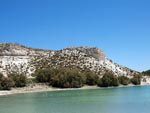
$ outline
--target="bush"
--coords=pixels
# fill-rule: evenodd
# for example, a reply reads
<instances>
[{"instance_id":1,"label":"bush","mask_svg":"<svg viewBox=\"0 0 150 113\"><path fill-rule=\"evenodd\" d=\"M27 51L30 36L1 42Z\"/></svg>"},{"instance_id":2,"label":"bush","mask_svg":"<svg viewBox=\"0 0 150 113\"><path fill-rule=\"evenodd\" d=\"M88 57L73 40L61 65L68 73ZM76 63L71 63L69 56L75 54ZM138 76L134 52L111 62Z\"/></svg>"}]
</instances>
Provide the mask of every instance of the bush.
<instances>
[{"instance_id":1,"label":"bush","mask_svg":"<svg viewBox=\"0 0 150 113\"><path fill-rule=\"evenodd\" d=\"M0 72L0 82L3 76L2 72L1 74Z\"/></svg>"},{"instance_id":2,"label":"bush","mask_svg":"<svg viewBox=\"0 0 150 113\"><path fill-rule=\"evenodd\" d=\"M99 80L98 85L98 86L103 87L116 86L120 85L119 84L118 78L113 75L113 74L109 72L110 73L105 73L103 77Z\"/></svg>"},{"instance_id":3,"label":"bush","mask_svg":"<svg viewBox=\"0 0 150 113\"><path fill-rule=\"evenodd\" d=\"M41 70L37 70L34 74L34 75L36 78L37 82L43 83L50 82L52 74L52 70L50 69L39 69Z\"/></svg>"},{"instance_id":4,"label":"bush","mask_svg":"<svg viewBox=\"0 0 150 113\"><path fill-rule=\"evenodd\" d=\"M14 81L10 78L6 77L2 77L0 84L1 89L4 90L10 90L14 85Z\"/></svg>"},{"instance_id":5,"label":"bush","mask_svg":"<svg viewBox=\"0 0 150 113\"><path fill-rule=\"evenodd\" d=\"M91 72L85 72L84 74L86 77L86 84L89 85L97 85L98 80L99 78L95 73Z\"/></svg>"},{"instance_id":6,"label":"bush","mask_svg":"<svg viewBox=\"0 0 150 113\"><path fill-rule=\"evenodd\" d=\"M133 75L135 76L131 79L131 83L135 85L140 85L141 83L141 75Z\"/></svg>"},{"instance_id":7,"label":"bush","mask_svg":"<svg viewBox=\"0 0 150 113\"><path fill-rule=\"evenodd\" d=\"M27 77L24 75L22 74L12 73L7 76L9 77L14 81L15 87L25 87L27 83Z\"/></svg>"},{"instance_id":8,"label":"bush","mask_svg":"<svg viewBox=\"0 0 150 113\"><path fill-rule=\"evenodd\" d=\"M26 82L28 83L26 84L31 84L36 83L36 79L34 78L27 78Z\"/></svg>"},{"instance_id":9,"label":"bush","mask_svg":"<svg viewBox=\"0 0 150 113\"><path fill-rule=\"evenodd\" d=\"M124 76L119 76L118 79L120 84L124 85L128 85L130 83L130 79L128 77Z\"/></svg>"},{"instance_id":10,"label":"bush","mask_svg":"<svg viewBox=\"0 0 150 113\"><path fill-rule=\"evenodd\" d=\"M83 86L84 82L85 84L85 79L82 73L79 72L79 70L73 69L72 70L68 69L61 69L57 75L53 76L52 79L51 84L53 87L66 88L78 88L82 86Z\"/></svg>"}]
</instances>

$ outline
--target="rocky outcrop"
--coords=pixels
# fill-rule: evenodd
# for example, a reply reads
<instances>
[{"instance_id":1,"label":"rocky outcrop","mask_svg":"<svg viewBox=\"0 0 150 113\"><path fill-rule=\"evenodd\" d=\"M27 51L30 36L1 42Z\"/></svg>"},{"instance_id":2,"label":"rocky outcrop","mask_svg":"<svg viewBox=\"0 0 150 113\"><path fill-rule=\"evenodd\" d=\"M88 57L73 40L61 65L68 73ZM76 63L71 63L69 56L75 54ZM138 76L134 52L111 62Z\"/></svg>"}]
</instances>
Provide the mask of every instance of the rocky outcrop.
<instances>
[{"instance_id":1,"label":"rocky outcrop","mask_svg":"<svg viewBox=\"0 0 150 113\"><path fill-rule=\"evenodd\" d=\"M36 49L31 48L27 47L17 44L2 43L1 45L0 43L0 72L4 74L6 77L8 73L15 72L24 73L28 76L32 76L30 75L36 70L42 68L53 67L51 68L65 67L74 68L78 68L81 70L90 70L96 73L98 74L96 75L102 76L105 72L110 71L111 71L116 75L118 76L123 75L130 77L132 77L134 73L138 73L137 72L122 66L115 63L111 60L107 59L105 53L101 50L97 48L87 47L72 47L57 51L48 50Z\"/></svg>"},{"instance_id":2,"label":"rocky outcrop","mask_svg":"<svg viewBox=\"0 0 150 113\"><path fill-rule=\"evenodd\" d=\"M105 60L105 56L106 57L104 52L101 50L97 48L85 47L72 47L64 49L65 52L65 50L72 51L80 51L78 52L84 53L89 56L96 58L98 60Z\"/></svg>"}]
</instances>

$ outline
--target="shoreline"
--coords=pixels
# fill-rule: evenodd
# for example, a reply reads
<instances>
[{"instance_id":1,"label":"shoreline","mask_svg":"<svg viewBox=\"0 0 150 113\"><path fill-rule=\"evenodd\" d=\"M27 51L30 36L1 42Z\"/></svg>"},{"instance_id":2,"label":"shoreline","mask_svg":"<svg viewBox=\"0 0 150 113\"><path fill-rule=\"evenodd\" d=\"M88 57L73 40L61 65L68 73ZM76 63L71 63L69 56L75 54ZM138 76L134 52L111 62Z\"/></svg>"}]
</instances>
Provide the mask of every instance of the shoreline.
<instances>
[{"instance_id":1,"label":"shoreline","mask_svg":"<svg viewBox=\"0 0 150 113\"><path fill-rule=\"evenodd\" d=\"M35 85L31 85L21 88L13 88L10 90L2 91L4 90L0 91L0 96L5 96L19 94L35 93L46 92L61 91L77 90L92 89L100 89L109 88L113 88L128 87L143 86L150 85L150 84L148 84L134 85L130 84L126 86L121 85L117 87L106 87L90 86L86 85L80 88L56 88L49 86L45 84L33 84Z\"/></svg>"},{"instance_id":2,"label":"shoreline","mask_svg":"<svg viewBox=\"0 0 150 113\"><path fill-rule=\"evenodd\" d=\"M84 86L80 88L57 88L49 86L48 86L45 84L36 84L33 86L28 86L21 88L13 88L10 90L4 90L0 91L0 96L4 96L17 94L21 94L34 93L46 92L61 91L76 90L91 89L97 89L100 87L94 86Z\"/></svg>"}]
</instances>

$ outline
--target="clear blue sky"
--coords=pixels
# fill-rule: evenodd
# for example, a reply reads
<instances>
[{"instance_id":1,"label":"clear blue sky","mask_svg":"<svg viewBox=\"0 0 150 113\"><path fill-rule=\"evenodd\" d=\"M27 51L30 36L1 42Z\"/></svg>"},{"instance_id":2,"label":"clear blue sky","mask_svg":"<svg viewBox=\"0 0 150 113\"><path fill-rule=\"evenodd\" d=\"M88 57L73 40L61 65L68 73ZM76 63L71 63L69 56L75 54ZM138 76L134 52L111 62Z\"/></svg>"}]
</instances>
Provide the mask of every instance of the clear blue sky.
<instances>
[{"instance_id":1,"label":"clear blue sky","mask_svg":"<svg viewBox=\"0 0 150 113\"><path fill-rule=\"evenodd\" d=\"M138 71L142 71L150 68L150 51L149 53L150 45L150 0L0 0L0 42L4 42L19 43L28 46L37 48L50 49L62 49L66 47L73 46L95 46L102 49L107 55L107 57L120 64L136 70Z\"/></svg>"}]
</instances>

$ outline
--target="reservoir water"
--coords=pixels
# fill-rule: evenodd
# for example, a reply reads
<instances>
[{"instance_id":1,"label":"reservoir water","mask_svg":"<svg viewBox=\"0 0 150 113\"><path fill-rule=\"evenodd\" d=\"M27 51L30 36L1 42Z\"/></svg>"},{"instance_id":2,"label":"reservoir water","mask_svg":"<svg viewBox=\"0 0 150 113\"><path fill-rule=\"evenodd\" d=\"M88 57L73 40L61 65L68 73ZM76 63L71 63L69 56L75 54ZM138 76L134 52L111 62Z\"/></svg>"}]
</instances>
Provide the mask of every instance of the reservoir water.
<instances>
[{"instance_id":1,"label":"reservoir water","mask_svg":"<svg viewBox=\"0 0 150 113\"><path fill-rule=\"evenodd\" d=\"M22 94L5 96L1 96L0 99L0 113L150 113L150 86L139 86L135 87L114 88L95 89L85 90L62 91L37 93L27 94Z\"/></svg>"}]
</instances>

